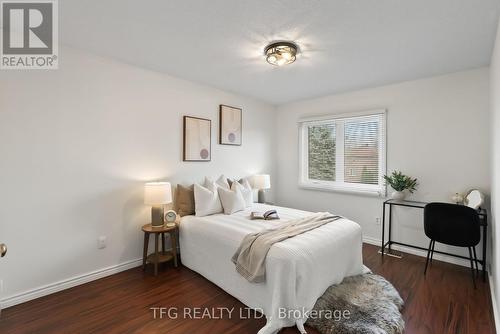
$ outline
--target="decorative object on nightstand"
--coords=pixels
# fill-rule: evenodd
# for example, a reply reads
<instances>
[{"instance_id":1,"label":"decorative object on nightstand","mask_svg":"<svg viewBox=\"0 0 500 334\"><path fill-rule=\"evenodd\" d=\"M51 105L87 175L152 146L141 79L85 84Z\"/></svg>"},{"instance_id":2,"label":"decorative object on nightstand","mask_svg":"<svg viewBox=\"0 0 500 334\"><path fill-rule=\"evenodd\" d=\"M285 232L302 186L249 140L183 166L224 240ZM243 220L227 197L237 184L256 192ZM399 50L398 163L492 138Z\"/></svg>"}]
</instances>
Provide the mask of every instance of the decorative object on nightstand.
<instances>
[{"instance_id":1,"label":"decorative object on nightstand","mask_svg":"<svg viewBox=\"0 0 500 334\"><path fill-rule=\"evenodd\" d=\"M253 178L253 188L259 190L258 195L258 203L265 203L265 190L271 188L270 177L270 175L265 174L261 174L259 175L254 175Z\"/></svg>"},{"instance_id":2,"label":"decorative object on nightstand","mask_svg":"<svg viewBox=\"0 0 500 334\"><path fill-rule=\"evenodd\" d=\"M158 264L173 260L175 268L177 265L177 238L176 234L177 230L177 226L174 222L174 227L168 227L163 225L158 227L147 224L141 227L144 234L143 265L143 269L144 271L147 263L154 264L154 271L155 277L158 273ZM154 234L155 238L155 249L154 253L148 255L148 247L150 234ZM165 251L165 233L168 233L170 236L172 251ZM158 243L161 236L162 249L160 253Z\"/></svg>"},{"instance_id":3,"label":"decorative object on nightstand","mask_svg":"<svg viewBox=\"0 0 500 334\"><path fill-rule=\"evenodd\" d=\"M144 184L144 204L152 206L151 213L151 222L152 226L162 226L164 223L164 205L172 202L171 186L169 182L152 182Z\"/></svg>"},{"instance_id":4,"label":"decorative object on nightstand","mask_svg":"<svg viewBox=\"0 0 500 334\"><path fill-rule=\"evenodd\" d=\"M166 228L167 227L175 227L178 216L176 212L173 210L167 210L169 211L165 212L164 219Z\"/></svg>"},{"instance_id":5,"label":"decorative object on nightstand","mask_svg":"<svg viewBox=\"0 0 500 334\"><path fill-rule=\"evenodd\" d=\"M400 201L405 199L406 195L405 191L408 190L411 194L416 190L417 182L417 178L412 178L406 175L399 171L393 171L390 176L384 174L384 179L395 191L391 193L391 198L395 200L399 200Z\"/></svg>"}]
</instances>

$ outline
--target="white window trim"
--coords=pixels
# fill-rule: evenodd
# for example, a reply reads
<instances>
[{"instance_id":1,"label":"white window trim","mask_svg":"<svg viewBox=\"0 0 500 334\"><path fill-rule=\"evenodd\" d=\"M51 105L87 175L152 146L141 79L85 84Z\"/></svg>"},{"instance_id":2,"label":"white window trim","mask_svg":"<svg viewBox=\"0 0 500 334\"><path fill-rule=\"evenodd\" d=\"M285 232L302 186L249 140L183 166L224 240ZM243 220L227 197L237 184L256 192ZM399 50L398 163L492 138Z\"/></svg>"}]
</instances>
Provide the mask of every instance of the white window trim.
<instances>
[{"instance_id":1,"label":"white window trim","mask_svg":"<svg viewBox=\"0 0 500 334\"><path fill-rule=\"evenodd\" d=\"M378 109L359 112L328 115L305 118L300 119L298 123L299 137L299 187L306 189L311 189L325 191L349 193L383 197L386 196L386 187L384 183L383 176L386 172L387 148L387 110L383 109ZM383 130L380 134L379 147L383 159L379 159L379 185L373 185L350 183L348 184L343 182L344 165L343 161L344 157L343 151L344 145L337 146L337 156L342 161L336 160L336 181L330 181L310 180L304 176L309 175L308 166L308 160L303 158L308 149L308 141L304 127L312 125L318 125L328 123L334 120L354 117L371 116L382 115ZM344 126L336 126L336 139L344 135Z\"/></svg>"}]
</instances>

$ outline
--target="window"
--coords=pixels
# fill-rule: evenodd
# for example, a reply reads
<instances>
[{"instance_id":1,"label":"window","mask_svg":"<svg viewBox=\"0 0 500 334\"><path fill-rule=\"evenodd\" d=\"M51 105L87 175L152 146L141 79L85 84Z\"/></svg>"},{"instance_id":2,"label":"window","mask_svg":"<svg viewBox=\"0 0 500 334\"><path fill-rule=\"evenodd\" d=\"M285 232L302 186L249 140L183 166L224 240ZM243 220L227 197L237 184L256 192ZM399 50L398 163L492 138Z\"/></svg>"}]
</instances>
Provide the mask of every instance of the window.
<instances>
[{"instance_id":1,"label":"window","mask_svg":"<svg viewBox=\"0 0 500 334\"><path fill-rule=\"evenodd\" d=\"M364 113L334 116L299 121L300 149L300 183L301 187L331 190L358 192L377 195L385 195L385 189L383 178L385 171L385 110Z\"/></svg>"}]
</instances>

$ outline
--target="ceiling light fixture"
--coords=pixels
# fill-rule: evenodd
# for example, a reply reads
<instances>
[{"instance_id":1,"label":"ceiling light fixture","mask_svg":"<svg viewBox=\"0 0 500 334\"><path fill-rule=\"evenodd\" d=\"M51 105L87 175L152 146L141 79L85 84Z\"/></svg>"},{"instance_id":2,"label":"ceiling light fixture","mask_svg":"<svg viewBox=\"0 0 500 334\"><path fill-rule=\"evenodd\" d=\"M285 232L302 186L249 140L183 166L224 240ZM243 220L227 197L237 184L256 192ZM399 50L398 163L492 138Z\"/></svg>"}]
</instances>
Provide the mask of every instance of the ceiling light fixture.
<instances>
[{"instance_id":1,"label":"ceiling light fixture","mask_svg":"<svg viewBox=\"0 0 500 334\"><path fill-rule=\"evenodd\" d=\"M281 66L293 63L296 59L297 52L299 47L294 43L290 42L274 42L265 47L264 53L268 63L277 66Z\"/></svg>"}]
</instances>

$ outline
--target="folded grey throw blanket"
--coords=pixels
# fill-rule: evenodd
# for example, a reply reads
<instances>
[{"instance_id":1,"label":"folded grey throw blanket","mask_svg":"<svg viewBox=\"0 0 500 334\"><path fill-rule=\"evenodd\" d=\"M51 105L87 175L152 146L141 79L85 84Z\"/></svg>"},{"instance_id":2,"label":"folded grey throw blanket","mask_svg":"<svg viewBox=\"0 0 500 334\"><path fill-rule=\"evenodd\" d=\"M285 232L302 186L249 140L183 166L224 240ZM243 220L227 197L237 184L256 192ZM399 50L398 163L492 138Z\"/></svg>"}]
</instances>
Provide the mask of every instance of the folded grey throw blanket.
<instances>
[{"instance_id":1,"label":"folded grey throw blanket","mask_svg":"<svg viewBox=\"0 0 500 334\"><path fill-rule=\"evenodd\" d=\"M323 225L337 220L342 217L326 213L319 213L306 217L290 221L276 228L246 235L242 241L238 249L231 259L236 266L236 271L250 282L258 283L265 281L265 259L272 245L276 243L306 232L319 227Z\"/></svg>"}]
</instances>

